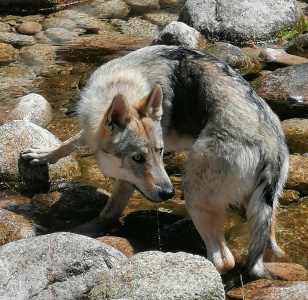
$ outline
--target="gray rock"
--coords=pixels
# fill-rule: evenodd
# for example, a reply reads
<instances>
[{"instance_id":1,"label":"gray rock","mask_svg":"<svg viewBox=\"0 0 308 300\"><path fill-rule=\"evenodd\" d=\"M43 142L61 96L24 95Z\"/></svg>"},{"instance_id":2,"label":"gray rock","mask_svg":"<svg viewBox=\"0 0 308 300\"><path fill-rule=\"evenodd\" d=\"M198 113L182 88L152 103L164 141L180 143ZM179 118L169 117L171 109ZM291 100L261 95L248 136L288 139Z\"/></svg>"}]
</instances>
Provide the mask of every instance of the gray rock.
<instances>
[{"instance_id":1,"label":"gray rock","mask_svg":"<svg viewBox=\"0 0 308 300\"><path fill-rule=\"evenodd\" d=\"M177 21L178 17L178 14L166 12L164 11L155 11L157 12L152 12L144 14L144 18L154 24L160 26L165 26L174 21Z\"/></svg>"},{"instance_id":2,"label":"gray rock","mask_svg":"<svg viewBox=\"0 0 308 300\"><path fill-rule=\"evenodd\" d=\"M150 251L137 254L130 259L125 265L120 268L114 268L103 274L100 280L100 284L93 288L89 296L90 300L118 299L125 298L137 300L170 300L179 299L183 300L206 299L225 299L225 295L223 285L220 276L213 265L209 261L203 257L182 252L176 253L164 253L156 251Z\"/></svg>"},{"instance_id":3,"label":"gray rock","mask_svg":"<svg viewBox=\"0 0 308 300\"><path fill-rule=\"evenodd\" d=\"M19 120L30 121L44 128L51 122L53 116L52 114L52 110L51 106L44 97L35 93L31 93L27 95L20 98L18 103L16 107L10 112L8 120Z\"/></svg>"},{"instance_id":4,"label":"gray rock","mask_svg":"<svg viewBox=\"0 0 308 300\"><path fill-rule=\"evenodd\" d=\"M18 47L27 46L35 44L36 41L34 37L32 36L25 35L13 33L5 32L0 32L0 42L11 44Z\"/></svg>"},{"instance_id":5,"label":"gray rock","mask_svg":"<svg viewBox=\"0 0 308 300\"><path fill-rule=\"evenodd\" d=\"M46 130L31 122L27 121L15 120L0 126L0 180L4 182L14 182L18 187L30 189L45 190L49 187L50 181L67 180L75 176L79 175L79 167L77 161L71 156L60 159L56 164L50 165L46 165L32 166L20 157L20 153L22 150L31 146L55 147L61 144L61 143L56 137Z\"/></svg>"},{"instance_id":6,"label":"gray rock","mask_svg":"<svg viewBox=\"0 0 308 300\"><path fill-rule=\"evenodd\" d=\"M300 117L307 116L308 112L308 75L307 77L308 69L308 63L305 63L280 69L263 76L255 83L256 90L272 107L281 118L284 119L295 117Z\"/></svg>"},{"instance_id":7,"label":"gray rock","mask_svg":"<svg viewBox=\"0 0 308 300\"><path fill-rule=\"evenodd\" d=\"M74 33L64 28L50 28L45 31L45 36L51 40L53 45L61 45L65 43L74 37L75 35Z\"/></svg>"},{"instance_id":8,"label":"gray rock","mask_svg":"<svg viewBox=\"0 0 308 300\"><path fill-rule=\"evenodd\" d=\"M158 10L160 8L159 4L159 0L126 0L126 2L130 7L132 11L142 13L149 12L154 10Z\"/></svg>"},{"instance_id":9,"label":"gray rock","mask_svg":"<svg viewBox=\"0 0 308 300\"><path fill-rule=\"evenodd\" d=\"M250 41L259 41L268 40L276 37L282 30L286 30L295 26L301 24L302 12L296 0L284 0L280 1L270 0L262 0L258 1L250 0L231 0L227 1L215 0L188 0L181 11L179 20L193 27L205 35L207 39L226 41L238 44Z\"/></svg>"},{"instance_id":10,"label":"gray rock","mask_svg":"<svg viewBox=\"0 0 308 300\"><path fill-rule=\"evenodd\" d=\"M0 299L7 300L16 299L20 300L59 299L73 300L78 299L84 299L102 274L111 268L125 263L126 257L122 253L110 246L96 240L83 236L70 233L55 233L51 234L17 241L5 245L0 248Z\"/></svg>"},{"instance_id":11,"label":"gray rock","mask_svg":"<svg viewBox=\"0 0 308 300\"><path fill-rule=\"evenodd\" d=\"M45 18L42 24L42 25L45 30L51 28L57 28L57 29L61 28L65 29L69 31L73 30L76 26L76 22L68 18L65 18L59 17L55 15L50 15L49 17Z\"/></svg>"},{"instance_id":12,"label":"gray rock","mask_svg":"<svg viewBox=\"0 0 308 300\"><path fill-rule=\"evenodd\" d=\"M176 45L186 47L186 48L197 49L200 44L205 40L199 32L193 28L185 24L185 23L173 21L164 28L152 42L153 45L158 45L162 44L167 45Z\"/></svg>"}]
</instances>

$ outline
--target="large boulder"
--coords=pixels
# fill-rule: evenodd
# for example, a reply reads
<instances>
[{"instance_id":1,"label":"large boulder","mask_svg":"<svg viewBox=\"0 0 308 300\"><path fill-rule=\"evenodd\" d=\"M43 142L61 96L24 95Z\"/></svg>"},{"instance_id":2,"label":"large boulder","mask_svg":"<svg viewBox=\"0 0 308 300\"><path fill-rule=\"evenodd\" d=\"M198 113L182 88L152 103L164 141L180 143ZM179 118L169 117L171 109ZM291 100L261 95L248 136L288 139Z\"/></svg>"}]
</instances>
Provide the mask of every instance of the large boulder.
<instances>
[{"instance_id":1,"label":"large boulder","mask_svg":"<svg viewBox=\"0 0 308 300\"><path fill-rule=\"evenodd\" d=\"M262 0L258 1L250 0L231 0L227 1L213 0L188 0L182 9L179 17L179 21L183 22L193 27L205 35L208 39L215 40L227 41L238 44L241 43L246 43L250 41L257 41L268 40L274 38L282 31L294 27L301 29L302 23L302 12L296 0L283 0L279 1L271 0Z\"/></svg>"},{"instance_id":2,"label":"large boulder","mask_svg":"<svg viewBox=\"0 0 308 300\"><path fill-rule=\"evenodd\" d=\"M45 190L49 188L50 181L64 180L79 175L79 167L77 161L71 156L60 159L56 164L50 165L45 165L33 166L31 165L20 157L20 153L22 150L31 146L54 147L58 146L62 143L56 137L46 130L31 122L20 120L15 120L0 126L0 180L3 182L12 182L21 188L32 189Z\"/></svg>"},{"instance_id":3,"label":"large boulder","mask_svg":"<svg viewBox=\"0 0 308 300\"><path fill-rule=\"evenodd\" d=\"M137 254L130 259L125 265L120 268L114 268L109 271L104 273L100 280L100 284L95 287L91 292L89 296L89 300L119 299L150 300L156 300L160 299L169 300L179 299L183 300L212 299L225 299L225 295L223 285L220 276L214 266L208 260L203 257L182 252L176 253L164 253L157 251L150 251Z\"/></svg>"},{"instance_id":4,"label":"large boulder","mask_svg":"<svg viewBox=\"0 0 308 300\"><path fill-rule=\"evenodd\" d=\"M7 300L11 299L26 300L31 299L35 300L44 299L64 299L69 300L84 299L95 284L103 274L111 268L124 264L126 260L125 255L108 245L94 239L70 233L55 233L47 235L16 241L5 245L0 248L0 299Z\"/></svg>"}]
</instances>

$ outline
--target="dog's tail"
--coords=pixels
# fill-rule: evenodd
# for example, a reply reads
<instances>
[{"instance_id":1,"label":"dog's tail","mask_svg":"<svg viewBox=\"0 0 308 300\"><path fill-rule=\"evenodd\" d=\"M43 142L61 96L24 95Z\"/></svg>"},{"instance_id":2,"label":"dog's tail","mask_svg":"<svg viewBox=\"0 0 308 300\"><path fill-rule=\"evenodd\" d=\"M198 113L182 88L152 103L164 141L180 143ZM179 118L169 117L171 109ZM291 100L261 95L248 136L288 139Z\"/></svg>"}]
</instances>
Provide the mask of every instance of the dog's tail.
<instances>
[{"instance_id":1,"label":"dog's tail","mask_svg":"<svg viewBox=\"0 0 308 300\"><path fill-rule=\"evenodd\" d=\"M246 212L247 214L247 219L250 230L250 239L248 253L244 266L244 275L248 276L248 281L262 278L273 278L265 267L263 261L263 256L270 237L270 233L274 210L278 204L278 196L282 193L283 187L287 177L289 164L287 150L283 147L275 156L275 158L264 160L260 171L257 178L257 186L248 204Z\"/></svg>"}]
</instances>

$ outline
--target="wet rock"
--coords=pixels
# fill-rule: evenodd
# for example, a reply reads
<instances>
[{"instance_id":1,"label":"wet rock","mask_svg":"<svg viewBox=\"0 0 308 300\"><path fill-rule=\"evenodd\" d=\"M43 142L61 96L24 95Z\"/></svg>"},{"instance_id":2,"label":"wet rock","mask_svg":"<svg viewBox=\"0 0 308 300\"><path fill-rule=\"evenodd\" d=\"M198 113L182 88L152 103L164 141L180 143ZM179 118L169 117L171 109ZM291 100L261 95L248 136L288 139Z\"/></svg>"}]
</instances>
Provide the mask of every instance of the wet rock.
<instances>
[{"instance_id":1,"label":"wet rock","mask_svg":"<svg viewBox=\"0 0 308 300\"><path fill-rule=\"evenodd\" d=\"M282 31L297 26L301 29L302 23L302 13L297 1L291 0L284 0L278 2L274 0L264 0L256 2L252 0L237 0L227 1L201 0L187 0L179 16L179 21L183 22L194 28L204 34L207 39L225 41L238 44L242 43L246 43L250 41L262 41L274 38Z\"/></svg>"},{"instance_id":2,"label":"wet rock","mask_svg":"<svg viewBox=\"0 0 308 300\"><path fill-rule=\"evenodd\" d=\"M45 31L45 33L46 37L50 39L53 45L61 45L72 39L76 34L64 28L50 28Z\"/></svg>"},{"instance_id":3,"label":"wet rock","mask_svg":"<svg viewBox=\"0 0 308 300\"><path fill-rule=\"evenodd\" d=\"M0 22L0 32L9 32L11 28L9 24L2 22Z\"/></svg>"},{"instance_id":4,"label":"wet rock","mask_svg":"<svg viewBox=\"0 0 308 300\"><path fill-rule=\"evenodd\" d=\"M52 189L49 194L38 194L34 196L32 203L37 210L46 215L44 219L44 226L48 227L50 231L68 230L69 229L80 225L98 216L105 206L110 196L108 193L103 190L97 188L86 184L62 184Z\"/></svg>"},{"instance_id":5,"label":"wet rock","mask_svg":"<svg viewBox=\"0 0 308 300\"><path fill-rule=\"evenodd\" d=\"M69 31L73 30L76 26L76 22L70 19L66 18L62 18L51 15L51 16L48 17L44 19L44 20L42 23L44 30L52 28L56 28L58 29L60 28L65 29Z\"/></svg>"},{"instance_id":6,"label":"wet rock","mask_svg":"<svg viewBox=\"0 0 308 300\"><path fill-rule=\"evenodd\" d=\"M308 273L306 269L302 266L298 264L275 262L271 263L265 263L266 268L270 271L272 275L278 276L284 280L293 281L303 281L308 280Z\"/></svg>"},{"instance_id":7,"label":"wet rock","mask_svg":"<svg viewBox=\"0 0 308 300\"><path fill-rule=\"evenodd\" d=\"M35 224L32 223L24 217L16 214L7 210L0 208L0 246L13 241L25 238L33 237L38 234ZM1 296L1 291L0 294Z\"/></svg>"},{"instance_id":8,"label":"wet rock","mask_svg":"<svg viewBox=\"0 0 308 300\"><path fill-rule=\"evenodd\" d=\"M300 200L299 192L294 190L284 190L282 195L279 200L279 204L284 205L288 205L292 203L297 202Z\"/></svg>"},{"instance_id":9,"label":"wet rock","mask_svg":"<svg viewBox=\"0 0 308 300\"><path fill-rule=\"evenodd\" d=\"M305 195L308 195L308 157L299 155L290 155L290 164L288 180L287 179L286 187L287 189L296 190Z\"/></svg>"},{"instance_id":10,"label":"wet rock","mask_svg":"<svg viewBox=\"0 0 308 300\"><path fill-rule=\"evenodd\" d=\"M38 44L39 43L46 44L50 44L52 43L50 39L46 37L46 35L42 32L40 32L36 34L35 33L34 37Z\"/></svg>"},{"instance_id":11,"label":"wet rock","mask_svg":"<svg viewBox=\"0 0 308 300\"><path fill-rule=\"evenodd\" d=\"M82 5L77 8L80 12L84 12L90 16L102 19L119 19L123 18L127 16L130 10L128 5L122 0L114 0L106 1L94 0L88 5Z\"/></svg>"},{"instance_id":12,"label":"wet rock","mask_svg":"<svg viewBox=\"0 0 308 300\"><path fill-rule=\"evenodd\" d=\"M178 17L178 14L165 12L166 11L159 11L155 12L152 12L144 14L144 18L150 22L156 25L161 26L165 26L174 21L177 21Z\"/></svg>"},{"instance_id":13,"label":"wet rock","mask_svg":"<svg viewBox=\"0 0 308 300\"><path fill-rule=\"evenodd\" d=\"M119 31L126 35L131 35L142 36L152 38L159 33L158 28L158 26L151 23L151 22L144 20L139 17L132 17L134 18L129 18L128 21L120 20L114 20L112 24L113 24L117 27L118 27Z\"/></svg>"},{"instance_id":14,"label":"wet rock","mask_svg":"<svg viewBox=\"0 0 308 300\"><path fill-rule=\"evenodd\" d=\"M0 43L0 64L5 64L10 63L17 60L19 56L19 51L12 46L12 45L4 43Z\"/></svg>"},{"instance_id":15,"label":"wet rock","mask_svg":"<svg viewBox=\"0 0 308 300\"><path fill-rule=\"evenodd\" d=\"M260 52L260 58L264 61L269 62L273 62L289 66L300 64L308 62L308 59L303 57L298 56L289 54L284 50L283 49L279 49L265 48L267 49L262 49Z\"/></svg>"},{"instance_id":16,"label":"wet rock","mask_svg":"<svg viewBox=\"0 0 308 300\"><path fill-rule=\"evenodd\" d=\"M27 46L35 44L36 41L35 40L33 36L24 35L20 34L4 32L0 32L0 42L11 44L14 46L19 47Z\"/></svg>"},{"instance_id":17,"label":"wet rock","mask_svg":"<svg viewBox=\"0 0 308 300\"><path fill-rule=\"evenodd\" d=\"M59 160L56 164L50 165L46 165L32 166L20 157L20 151L33 145L36 145L46 147L56 147L62 143L48 131L31 122L16 120L0 126L0 179L4 182L13 182L20 188L26 188L30 191L48 190L51 181L67 180L75 176L79 175L79 167L77 162L70 156Z\"/></svg>"},{"instance_id":18,"label":"wet rock","mask_svg":"<svg viewBox=\"0 0 308 300\"><path fill-rule=\"evenodd\" d=\"M306 88L308 84L308 76L306 76L308 69L308 63L307 63L297 65L284 68L262 76L256 83L255 87L260 96L264 98L273 109L280 117L282 119L286 119L308 115L308 89Z\"/></svg>"},{"instance_id":19,"label":"wet rock","mask_svg":"<svg viewBox=\"0 0 308 300\"><path fill-rule=\"evenodd\" d=\"M273 299L277 300L294 299L305 299L308 291L308 282L306 281L290 282L284 281L258 280L245 285L244 288L239 288L228 292L228 296L232 299L236 300L239 299L243 299L243 292L244 294L245 300L269 300Z\"/></svg>"},{"instance_id":20,"label":"wet rock","mask_svg":"<svg viewBox=\"0 0 308 300\"><path fill-rule=\"evenodd\" d=\"M16 106L7 116L6 122L13 120L19 120L30 121L44 128L51 122L52 118L52 110L51 106L44 97L38 94L32 93L27 95L20 98L18 103Z\"/></svg>"},{"instance_id":21,"label":"wet rock","mask_svg":"<svg viewBox=\"0 0 308 300\"><path fill-rule=\"evenodd\" d=\"M308 120L306 119L299 119L295 118L293 119L289 119L282 122L282 124L285 134L289 150L292 153L299 153L301 154L308 153Z\"/></svg>"},{"instance_id":22,"label":"wet rock","mask_svg":"<svg viewBox=\"0 0 308 300\"><path fill-rule=\"evenodd\" d=\"M42 30L42 25L36 22L30 21L29 22L25 22L20 24L17 28L18 32L20 32L22 34L30 35L34 35Z\"/></svg>"},{"instance_id":23,"label":"wet rock","mask_svg":"<svg viewBox=\"0 0 308 300\"><path fill-rule=\"evenodd\" d=\"M206 43L205 39L198 31L191 27L181 22L172 22L166 26L152 42L153 45L158 45L162 44L167 45L175 45L182 46L186 48L199 49L203 48Z\"/></svg>"},{"instance_id":24,"label":"wet rock","mask_svg":"<svg viewBox=\"0 0 308 300\"><path fill-rule=\"evenodd\" d=\"M259 59L258 59L244 51L240 48L230 44L226 43L216 43L208 45L204 48L204 51L214 55L224 61L232 67L238 70L243 75L255 73L259 72L263 67Z\"/></svg>"},{"instance_id":25,"label":"wet rock","mask_svg":"<svg viewBox=\"0 0 308 300\"><path fill-rule=\"evenodd\" d=\"M138 12L142 13L149 12L154 10L158 10L160 8L159 4L159 0L125 0L126 2L130 7L133 12Z\"/></svg>"},{"instance_id":26,"label":"wet rock","mask_svg":"<svg viewBox=\"0 0 308 300\"><path fill-rule=\"evenodd\" d=\"M29 66L25 65L12 65L0 67L0 91L1 89L0 97L0 101L6 102L9 99L13 99L24 95L29 93L32 88L32 84L36 76L33 70ZM0 109L1 112L1 106Z\"/></svg>"},{"instance_id":27,"label":"wet rock","mask_svg":"<svg viewBox=\"0 0 308 300\"><path fill-rule=\"evenodd\" d=\"M111 268L125 264L126 258L122 253L110 246L91 238L69 233L55 233L47 235L36 237L18 241L5 245L0 248L0 261L1 265L0 274L0 298L9 299L65 299L69 300L84 299L103 273Z\"/></svg>"},{"instance_id":28,"label":"wet rock","mask_svg":"<svg viewBox=\"0 0 308 300\"><path fill-rule=\"evenodd\" d=\"M133 256L134 254L134 249L130 242L127 239L119 237L113 236L103 236L96 239L107 244L115 248L120 251L126 256L128 257L128 258Z\"/></svg>"},{"instance_id":29,"label":"wet rock","mask_svg":"<svg viewBox=\"0 0 308 300\"><path fill-rule=\"evenodd\" d=\"M186 300L199 299L225 299L223 286L220 276L213 265L203 257L181 252L177 253L164 253L156 251L138 253L128 260L126 264L120 268L114 268L109 271L104 273L100 280L100 284L94 287L89 296L89 300L118 299L125 298L137 300L176 299Z\"/></svg>"},{"instance_id":30,"label":"wet rock","mask_svg":"<svg viewBox=\"0 0 308 300\"><path fill-rule=\"evenodd\" d=\"M34 208L32 204L31 203L31 199L13 192L9 193L11 192L7 191L1 192L0 193L0 208L6 210L7 210L16 214L21 214L25 216L30 216L33 214Z\"/></svg>"},{"instance_id":31,"label":"wet rock","mask_svg":"<svg viewBox=\"0 0 308 300\"><path fill-rule=\"evenodd\" d=\"M20 49L20 55L24 62L33 68L36 74L38 74L47 69L51 66L50 65L54 63L56 58L56 49L54 46L47 44L36 44L32 46L27 46Z\"/></svg>"}]
</instances>

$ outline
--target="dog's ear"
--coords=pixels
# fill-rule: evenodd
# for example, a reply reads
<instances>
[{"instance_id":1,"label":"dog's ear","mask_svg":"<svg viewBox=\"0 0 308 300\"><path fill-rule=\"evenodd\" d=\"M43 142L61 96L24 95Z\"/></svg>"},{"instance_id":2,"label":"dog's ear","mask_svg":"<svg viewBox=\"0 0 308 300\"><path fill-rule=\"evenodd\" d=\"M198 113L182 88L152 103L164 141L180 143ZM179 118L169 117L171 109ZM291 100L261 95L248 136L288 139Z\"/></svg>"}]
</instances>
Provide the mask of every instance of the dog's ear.
<instances>
[{"instance_id":1,"label":"dog's ear","mask_svg":"<svg viewBox=\"0 0 308 300\"><path fill-rule=\"evenodd\" d=\"M143 115L148 116L154 120L156 121L160 121L163 113L162 108L163 93L160 84L156 83L149 95L146 97L140 100L137 105L138 109Z\"/></svg>"},{"instance_id":2,"label":"dog's ear","mask_svg":"<svg viewBox=\"0 0 308 300\"><path fill-rule=\"evenodd\" d=\"M118 93L114 98L111 104L106 113L106 117L105 126L106 126L112 131L114 127L114 125L119 126L125 126L130 120L130 111L129 104L125 97L122 93Z\"/></svg>"}]
</instances>

